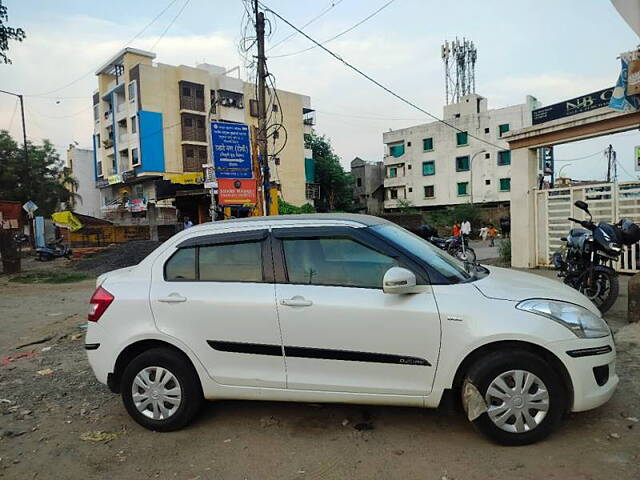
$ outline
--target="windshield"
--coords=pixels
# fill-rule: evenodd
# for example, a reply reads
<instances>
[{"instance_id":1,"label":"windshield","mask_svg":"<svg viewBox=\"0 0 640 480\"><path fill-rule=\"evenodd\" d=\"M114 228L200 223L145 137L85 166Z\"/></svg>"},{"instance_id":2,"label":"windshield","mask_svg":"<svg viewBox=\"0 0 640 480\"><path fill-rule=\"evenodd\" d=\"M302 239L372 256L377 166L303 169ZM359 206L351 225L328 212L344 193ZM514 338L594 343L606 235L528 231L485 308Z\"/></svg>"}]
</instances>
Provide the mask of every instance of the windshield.
<instances>
[{"instance_id":1,"label":"windshield","mask_svg":"<svg viewBox=\"0 0 640 480\"><path fill-rule=\"evenodd\" d=\"M455 283L469 280L471 276L465 268L464 263L446 253L425 240L398 226L385 224L371 227L375 232L414 255L432 268L437 271L449 281Z\"/></svg>"}]
</instances>

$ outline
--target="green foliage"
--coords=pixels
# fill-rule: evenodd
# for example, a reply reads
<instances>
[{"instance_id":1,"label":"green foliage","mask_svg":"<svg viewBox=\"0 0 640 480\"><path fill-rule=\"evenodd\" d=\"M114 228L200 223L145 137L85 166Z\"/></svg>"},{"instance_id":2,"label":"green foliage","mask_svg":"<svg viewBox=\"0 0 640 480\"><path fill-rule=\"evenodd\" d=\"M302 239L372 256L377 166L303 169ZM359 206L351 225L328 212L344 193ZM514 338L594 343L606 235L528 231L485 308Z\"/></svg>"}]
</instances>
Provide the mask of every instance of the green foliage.
<instances>
[{"instance_id":1,"label":"green foliage","mask_svg":"<svg viewBox=\"0 0 640 480\"><path fill-rule=\"evenodd\" d=\"M506 265L511 266L511 238L506 238L498 241L498 251L499 257L502 263Z\"/></svg>"},{"instance_id":2,"label":"green foliage","mask_svg":"<svg viewBox=\"0 0 640 480\"><path fill-rule=\"evenodd\" d=\"M315 180L320 186L320 198L316 204L320 212L337 211L353 211L354 207L353 202L353 178L349 173L345 172L340 163L340 157L334 153L329 140L324 136L319 136L314 132L305 136L305 147L312 149L315 168Z\"/></svg>"},{"instance_id":3,"label":"green foliage","mask_svg":"<svg viewBox=\"0 0 640 480\"><path fill-rule=\"evenodd\" d=\"M0 63L11 64L11 60L7 55L9 48L9 40L14 40L20 42L22 42L26 36L25 31L21 28L14 28L7 25L8 15L7 7L3 5L1 0L0 1Z\"/></svg>"},{"instance_id":4,"label":"green foliage","mask_svg":"<svg viewBox=\"0 0 640 480\"><path fill-rule=\"evenodd\" d=\"M425 221L439 230L445 230L452 227L455 222L461 223L465 219L470 221L474 230L482 223L481 211L480 207L469 203L454 206L453 208L434 211L430 211L425 214Z\"/></svg>"},{"instance_id":5,"label":"green foliage","mask_svg":"<svg viewBox=\"0 0 640 480\"><path fill-rule=\"evenodd\" d=\"M41 271L33 271L15 276L10 279L11 282L34 284L41 283L57 284L64 283L71 283L86 280L93 277L83 273L62 271L63 270L43 270Z\"/></svg>"},{"instance_id":6,"label":"green foliage","mask_svg":"<svg viewBox=\"0 0 640 480\"><path fill-rule=\"evenodd\" d=\"M397 203L398 203L398 207L401 214L407 215L420 214L420 211L414 207L411 201L409 200L404 199L400 199Z\"/></svg>"},{"instance_id":7,"label":"green foliage","mask_svg":"<svg viewBox=\"0 0 640 480\"><path fill-rule=\"evenodd\" d=\"M280 199L279 202L279 215L296 214L301 214L316 213L315 208L311 205L307 203L299 207L286 202Z\"/></svg>"},{"instance_id":8,"label":"green foliage","mask_svg":"<svg viewBox=\"0 0 640 480\"><path fill-rule=\"evenodd\" d=\"M77 182L71 175L71 171L64 166L53 145L47 140L40 146L27 142L27 148L29 163L25 161L24 150L10 135L7 131L1 130L0 135L0 200L14 200L22 203L32 199L38 206L37 215L48 216L55 211L61 201L73 205L78 196L70 192L67 188L73 186L77 187Z\"/></svg>"}]
</instances>

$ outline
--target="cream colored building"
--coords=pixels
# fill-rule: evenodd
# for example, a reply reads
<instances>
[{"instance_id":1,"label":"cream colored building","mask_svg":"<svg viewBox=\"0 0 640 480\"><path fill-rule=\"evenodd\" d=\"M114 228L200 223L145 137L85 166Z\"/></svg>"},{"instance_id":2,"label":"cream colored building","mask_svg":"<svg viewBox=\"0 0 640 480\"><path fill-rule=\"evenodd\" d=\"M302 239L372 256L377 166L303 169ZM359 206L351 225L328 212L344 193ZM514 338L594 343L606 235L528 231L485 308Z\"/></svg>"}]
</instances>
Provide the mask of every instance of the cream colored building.
<instances>
[{"instance_id":1,"label":"cream colored building","mask_svg":"<svg viewBox=\"0 0 640 480\"><path fill-rule=\"evenodd\" d=\"M153 203L160 224L175 223L180 217L188 216L195 222L207 220L209 196L202 184L202 164L211 163L209 121L235 122L257 127L257 104L255 100L255 85L242 80L224 68L206 63L191 67L183 65L175 66L153 62L156 54L132 48L126 48L107 61L97 72L98 88L93 97L94 113L94 144L97 186L101 189L102 208L106 216L122 223L146 223L145 212ZM311 156L304 148L304 134L310 132L313 121L310 97L278 90L280 104L270 108L279 115L281 110L287 134L285 148L270 163L271 179L287 202L297 205L306 203L305 157ZM284 135L268 143L271 152L278 151L285 139Z\"/></svg>"},{"instance_id":2,"label":"cream colored building","mask_svg":"<svg viewBox=\"0 0 640 480\"><path fill-rule=\"evenodd\" d=\"M97 217L101 216L100 194L99 190L95 188L95 172L93 150L78 148L74 145L70 144L67 150L67 154L65 166L71 170L71 174L77 180L77 188L67 186L73 193L77 194L73 207L73 211L80 214Z\"/></svg>"}]
</instances>

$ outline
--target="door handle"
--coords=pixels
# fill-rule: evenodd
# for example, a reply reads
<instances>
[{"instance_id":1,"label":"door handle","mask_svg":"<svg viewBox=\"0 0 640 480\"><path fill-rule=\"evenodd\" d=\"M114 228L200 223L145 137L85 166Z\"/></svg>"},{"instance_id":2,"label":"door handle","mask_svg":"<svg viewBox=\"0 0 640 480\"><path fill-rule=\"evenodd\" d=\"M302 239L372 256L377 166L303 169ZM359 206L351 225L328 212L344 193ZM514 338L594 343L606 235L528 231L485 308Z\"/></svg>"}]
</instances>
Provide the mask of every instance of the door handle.
<instances>
[{"instance_id":1,"label":"door handle","mask_svg":"<svg viewBox=\"0 0 640 480\"><path fill-rule=\"evenodd\" d=\"M295 296L289 299L283 299L280 301L281 305L296 307L305 307L310 306L314 303L310 300L308 300L301 296Z\"/></svg>"},{"instance_id":2,"label":"door handle","mask_svg":"<svg viewBox=\"0 0 640 480\"><path fill-rule=\"evenodd\" d=\"M166 297L162 297L158 298L158 301L164 303L180 303L184 302L188 299L176 293L172 293Z\"/></svg>"}]
</instances>

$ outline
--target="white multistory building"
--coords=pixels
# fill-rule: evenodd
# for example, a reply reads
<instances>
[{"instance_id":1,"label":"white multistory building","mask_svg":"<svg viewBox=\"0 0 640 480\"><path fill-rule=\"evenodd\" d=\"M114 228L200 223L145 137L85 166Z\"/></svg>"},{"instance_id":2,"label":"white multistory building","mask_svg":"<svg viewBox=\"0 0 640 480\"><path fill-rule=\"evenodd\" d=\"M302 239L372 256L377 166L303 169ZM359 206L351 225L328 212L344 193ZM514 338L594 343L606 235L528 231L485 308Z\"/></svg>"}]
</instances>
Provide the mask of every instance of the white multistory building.
<instances>
[{"instance_id":1,"label":"white multistory building","mask_svg":"<svg viewBox=\"0 0 640 480\"><path fill-rule=\"evenodd\" d=\"M533 96L527 96L525 103L497 109L488 109L487 99L477 94L471 94L461 98L460 103L445 105L443 119L458 130L438 121L386 132L382 135L385 151L384 207L391 210L408 205L425 209L466 203L489 204L500 204L510 202L511 158L508 145L501 137L509 131L531 126L531 111L539 105Z\"/></svg>"}]
</instances>

